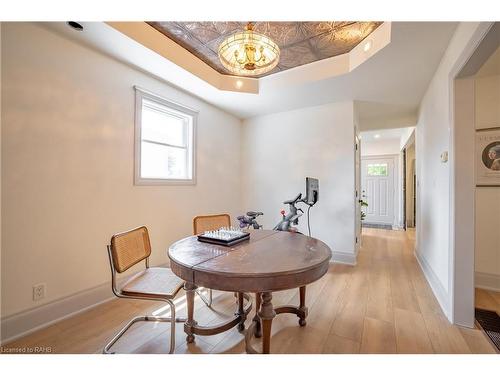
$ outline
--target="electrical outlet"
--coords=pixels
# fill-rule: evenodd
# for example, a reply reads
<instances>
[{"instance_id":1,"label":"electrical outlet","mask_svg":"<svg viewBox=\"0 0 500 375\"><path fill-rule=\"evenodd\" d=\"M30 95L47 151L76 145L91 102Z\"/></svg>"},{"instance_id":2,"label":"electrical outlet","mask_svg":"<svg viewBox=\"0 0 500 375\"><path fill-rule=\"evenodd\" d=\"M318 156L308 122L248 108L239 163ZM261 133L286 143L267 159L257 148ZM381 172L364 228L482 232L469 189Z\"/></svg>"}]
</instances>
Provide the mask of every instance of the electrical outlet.
<instances>
[{"instance_id":1,"label":"electrical outlet","mask_svg":"<svg viewBox=\"0 0 500 375\"><path fill-rule=\"evenodd\" d=\"M45 298L46 290L46 285L45 283L41 283L39 284L33 285L33 301L37 301L42 299Z\"/></svg>"}]
</instances>

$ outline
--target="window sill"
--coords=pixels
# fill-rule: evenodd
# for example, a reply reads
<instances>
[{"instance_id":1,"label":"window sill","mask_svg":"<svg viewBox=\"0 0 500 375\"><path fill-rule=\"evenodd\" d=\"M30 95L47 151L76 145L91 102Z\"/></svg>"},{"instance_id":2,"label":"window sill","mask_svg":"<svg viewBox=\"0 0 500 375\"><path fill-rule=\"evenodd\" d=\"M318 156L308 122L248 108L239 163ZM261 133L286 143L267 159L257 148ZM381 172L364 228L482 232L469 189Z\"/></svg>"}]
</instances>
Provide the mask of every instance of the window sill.
<instances>
[{"instance_id":1,"label":"window sill","mask_svg":"<svg viewBox=\"0 0 500 375\"><path fill-rule=\"evenodd\" d=\"M194 179L152 179L142 178L138 179L136 178L134 182L134 185L141 186L147 186L170 185L196 185L196 180Z\"/></svg>"}]
</instances>

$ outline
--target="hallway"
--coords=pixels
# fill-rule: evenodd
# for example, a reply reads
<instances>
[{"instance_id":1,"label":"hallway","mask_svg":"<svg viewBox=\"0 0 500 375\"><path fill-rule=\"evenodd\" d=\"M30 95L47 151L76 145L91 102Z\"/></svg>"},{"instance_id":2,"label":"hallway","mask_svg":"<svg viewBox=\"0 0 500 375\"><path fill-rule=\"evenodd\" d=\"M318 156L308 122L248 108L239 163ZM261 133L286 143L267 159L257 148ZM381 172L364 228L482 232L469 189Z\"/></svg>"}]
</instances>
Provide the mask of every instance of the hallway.
<instances>
[{"instance_id":1,"label":"hallway","mask_svg":"<svg viewBox=\"0 0 500 375\"><path fill-rule=\"evenodd\" d=\"M430 289L413 254L415 232L393 231L365 228L357 267L333 263L325 277L307 288L307 303L309 310L306 329L299 327L295 316L284 314L274 319L271 352L276 353L496 353L481 331L456 327L448 323ZM162 313L161 305L137 301L114 300L65 320L7 345L8 348L37 347L50 347L53 353L99 353L104 345L124 323L133 316L157 308ZM168 351L168 324L138 324L113 347L117 352L134 353L164 353ZM220 335L205 337L197 337L194 344L187 345L182 327L179 323L176 333L176 353L244 353L243 336L234 329ZM231 293L215 292L214 310L208 309L198 298L196 305L195 317L201 324L212 324L233 314L234 298ZM273 300L274 305L298 302L297 290L275 293ZM178 315L185 315L184 295L180 294L176 301Z\"/></svg>"}]
</instances>

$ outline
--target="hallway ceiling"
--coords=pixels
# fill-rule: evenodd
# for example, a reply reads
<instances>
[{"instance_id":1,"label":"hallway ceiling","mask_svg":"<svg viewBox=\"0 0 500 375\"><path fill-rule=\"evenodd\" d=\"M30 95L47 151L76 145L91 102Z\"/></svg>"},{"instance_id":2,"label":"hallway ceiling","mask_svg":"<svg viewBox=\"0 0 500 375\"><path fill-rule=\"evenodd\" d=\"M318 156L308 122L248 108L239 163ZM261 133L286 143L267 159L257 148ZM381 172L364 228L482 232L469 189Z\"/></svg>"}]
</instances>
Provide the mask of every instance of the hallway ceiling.
<instances>
[{"instance_id":1,"label":"hallway ceiling","mask_svg":"<svg viewBox=\"0 0 500 375\"><path fill-rule=\"evenodd\" d=\"M273 70L260 76L264 76L349 52L379 26L383 22L335 21L323 21L321 22L255 22L254 27L255 32L268 36L279 46L281 51L279 63ZM151 26L199 58L221 74L230 74L223 66L218 57L218 47L227 37L236 32L244 29L246 22L146 22Z\"/></svg>"},{"instance_id":2,"label":"hallway ceiling","mask_svg":"<svg viewBox=\"0 0 500 375\"><path fill-rule=\"evenodd\" d=\"M400 140L402 135L407 133L409 128L395 128L391 129L385 129L370 131L364 131L360 132L360 137L361 135L362 142L384 142L388 140Z\"/></svg>"}]
</instances>

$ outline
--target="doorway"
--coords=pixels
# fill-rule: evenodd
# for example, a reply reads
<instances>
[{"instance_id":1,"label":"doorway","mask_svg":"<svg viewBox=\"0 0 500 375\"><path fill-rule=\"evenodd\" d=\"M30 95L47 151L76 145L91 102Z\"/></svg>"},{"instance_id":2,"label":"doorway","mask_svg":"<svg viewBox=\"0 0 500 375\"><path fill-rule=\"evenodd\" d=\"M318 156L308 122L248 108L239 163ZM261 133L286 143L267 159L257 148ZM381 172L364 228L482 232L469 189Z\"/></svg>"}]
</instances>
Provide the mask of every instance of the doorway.
<instances>
[{"instance_id":1,"label":"doorway","mask_svg":"<svg viewBox=\"0 0 500 375\"><path fill-rule=\"evenodd\" d=\"M403 170L402 196L403 200L402 204L403 208L403 226L405 230L415 230L416 224L416 210L417 188L416 159L415 136L412 135L402 150Z\"/></svg>"},{"instance_id":2,"label":"doorway","mask_svg":"<svg viewBox=\"0 0 500 375\"><path fill-rule=\"evenodd\" d=\"M395 161L396 155L388 155L384 156L366 156L362 158L361 169L361 181L364 198L368 205L365 210L364 224L372 224L384 226L393 226L395 216L394 211Z\"/></svg>"},{"instance_id":3,"label":"doorway","mask_svg":"<svg viewBox=\"0 0 500 375\"><path fill-rule=\"evenodd\" d=\"M452 182L450 190L450 213L455 219L450 228L450 256L449 261L451 272L449 277L450 303L449 319L456 324L472 328L475 323L475 292L474 287L481 283L481 264L489 267L500 262L482 257L486 255L481 253L482 248L489 250L499 248L500 237L490 242L498 232L497 226L494 230L486 230L487 236L482 231L485 227L482 223L491 223L486 216L499 210L495 208L500 206L500 199L486 199L483 203L481 196L485 192L489 193L489 189L498 191L498 184L491 187L480 186L477 182L475 174L478 160L476 138L478 133L486 131L486 129L498 127L498 85L500 81L491 76L500 76L500 71L487 69L485 74L488 90L487 100L481 100L481 86L477 81L479 71L499 47L500 23L483 22L476 28L466 49L462 52L454 65L450 74L450 86L453 90L451 136L450 178ZM487 116L494 115L497 120L482 122L483 115ZM492 67L498 69L498 63L492 63ZM486 247L482 246L483 241L488 242ZM498 223L496 215L493 223Z\"/></svg>"},{"instance_id":4,"label":"doorway","mask_svg":"<svg viewBox=\"0 0 500 375\"><path fill-rule=\"evenodd\" d=\"M361 198L363 206L363 227L374 227L399 230L404 228L404 196L403 189L407 189L403 180L406 176L403 172L405 164L403 161L405 152L404 148L414 142L415 127L406 127L389 129L369 130L360 133L361 141Z\"/></svg>"}]
</instances>

